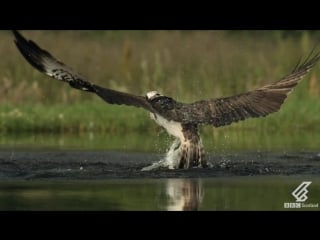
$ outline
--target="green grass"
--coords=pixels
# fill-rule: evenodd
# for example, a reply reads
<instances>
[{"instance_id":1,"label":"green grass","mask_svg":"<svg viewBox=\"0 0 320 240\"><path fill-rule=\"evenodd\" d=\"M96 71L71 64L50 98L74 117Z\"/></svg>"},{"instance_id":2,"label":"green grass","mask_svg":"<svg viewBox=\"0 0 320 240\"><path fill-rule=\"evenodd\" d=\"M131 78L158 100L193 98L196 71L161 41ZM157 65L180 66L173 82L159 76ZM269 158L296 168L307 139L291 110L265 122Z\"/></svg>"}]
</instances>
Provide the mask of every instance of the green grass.
<instances>
[{"instance_id":1,"label":"green grass","mask_svg":"<svg viewBox=\"0 0 320 240\"><path fill-rule=\"evenodd\" d=\"M87 102L75 103L69 105L61 104L46 105L38 104L25 104L19 107L10 104L2 106L1 111L0 129L4 132L42 132L69 133L89 131L94 132L98 132L103 131L111 133L115 132L120 133L124 133L129 129L132 131L140 131L143 129L147 130L154 128L149 120L149 114L145 111L128 107L111 106L101 101L85 101Z\"/></svg>"},{"instance_id":2,"label":"green grass","mask_svg":"<svg viewBox=\"0 0 320 240\"><path fill-rule=\"evenodd\" d=\"M147 132L152 133L157 132L159 128L150 118L148 112L133 107L108 105L102 101L84 101L80 103L43 105L41 104L26 104L18 106L11 104L2 105L0 111L0 132L12 133L17 132L32 132L37 133L41 132L52 133L69 133L84 132L88 131L93 132L101 132L123 134L130 130L130 132ZM317 99L307 98L301 100L292 94L279 112L270 115L264 118L250 119L223 127L223 129L245 130L258 130L275 131L280 129L288 131L293 130L299 130L320 131L320 103ZM214 127L207 126L208 130Z\"/></svg>"},{"instance_id":3,"label":"green grass","mask_svg":"<svg viewBox=\"0 0 320 240\"><path fill-rule=\"evenodd\" d=\"M31 147L42 148L65 148L119 150L124 151L138 151L164 153L173 140L165 131L159 127L149 118L149 114L144 110L131 107L109 105L97 99L96 101L89 101L67 105L63 104L57 104L46 106L40 104L16 106L10 105L4 105L1 110L0 133L0 146L13 146L17 148ZM320 139L318 135L320 118L320 101L311 98L301 101L292 94L280 112L271 115L265 118L251 119L220 128L215 128L211 126L201 126L200 131L207 152L219 152L269 150L289 151L304 150L318 150L320 145Z\"/></svg>"}]
</instances>

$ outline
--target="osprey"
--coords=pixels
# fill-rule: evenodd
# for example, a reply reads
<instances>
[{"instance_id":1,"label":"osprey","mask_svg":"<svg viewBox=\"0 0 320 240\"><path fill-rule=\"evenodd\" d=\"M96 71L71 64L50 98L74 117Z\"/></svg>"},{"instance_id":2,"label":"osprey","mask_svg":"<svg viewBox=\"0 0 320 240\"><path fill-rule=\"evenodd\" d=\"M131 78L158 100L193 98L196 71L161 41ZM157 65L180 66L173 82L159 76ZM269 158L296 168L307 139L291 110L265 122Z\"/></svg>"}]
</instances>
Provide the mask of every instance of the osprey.
<instances>
[{"instance_id":1,"label":"osprey","mask_svg":"<svg viewBox=\"0 0 320 240\"><path fill-rule=\"evenodd\" d=\"M142 169L143 170L150 170L155 168L164 167L171 169L184 169L194 167L207 167L208 165L204 157L204 148L198 130L198 126L202 124L207 124L219 127L250 118L264 117L279 110L284 101L288 95L299 82L312 68L316 64L320 57L320 53L315 54L311 53L303 63L298 63L291 72L279 80L271 84L266 85L255 90L233 96L206 100L202 100L191 103L185 103L179 102L170 97L162 95L156 91L150 91L144 96L139 96L106 88L94 84L51 55L48 51L42 49L34 42L30 40L26 40L19 32L13 31L15 38L15 43L20 52L29 63L38 70L55 79L68 83L71 87L96 94L109 104L125 105L143 108L149 112L151 117L157 124L166 129L168 133L176 138L169 150L164 159L160 161Z\"/></svg>"}]
</instances>

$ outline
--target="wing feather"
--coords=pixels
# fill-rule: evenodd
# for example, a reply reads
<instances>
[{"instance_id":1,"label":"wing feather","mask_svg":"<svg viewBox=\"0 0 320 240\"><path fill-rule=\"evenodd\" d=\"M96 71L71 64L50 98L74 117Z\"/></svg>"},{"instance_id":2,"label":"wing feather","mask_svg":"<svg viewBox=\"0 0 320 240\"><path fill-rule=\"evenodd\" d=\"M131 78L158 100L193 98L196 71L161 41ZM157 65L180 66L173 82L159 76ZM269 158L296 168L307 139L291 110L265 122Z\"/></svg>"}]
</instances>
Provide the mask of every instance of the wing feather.
<instances>
[{"instance_id":1,"label":"wing feather","mask_svg":"<svg viewBox=\"0 0 320 240\"><path fill-rule=\"evenodd\" d=\"M38 70L43 73L57 80L63 81L68 83L72 87L81 90L95 93L105 101L111 104L126 105L138 107L141 107L149 111L153 111L152 107L145 97L117 91L101 87L97 85L90 83L85 77L80 74L76 72L66 65L52 56L49 52L45 50L40 48L36 43L31 40L27 40L17 31L13 31L15 38L15 43L20 52L29 63Z\"/></svg>"},{"instance_id":2,"label":"wing feather","mask_svg":"<svg viewBox=\"0 0 320 240\"><path fill-rule=\"evenodd\" d=\"M312 52L302 64L298 64L290 73L275 83L269 84L255 90L233 96L208 100L206 101L199 101L189 104L181 104L179 111L176 115L175 121L181 121L186 123L203 124L211 124L216 127L219 127L250 118L264 117L270 114L278 111L290 92L314 66L320 58L320 53L314 54Z\"/></svg>"}]
</instances>

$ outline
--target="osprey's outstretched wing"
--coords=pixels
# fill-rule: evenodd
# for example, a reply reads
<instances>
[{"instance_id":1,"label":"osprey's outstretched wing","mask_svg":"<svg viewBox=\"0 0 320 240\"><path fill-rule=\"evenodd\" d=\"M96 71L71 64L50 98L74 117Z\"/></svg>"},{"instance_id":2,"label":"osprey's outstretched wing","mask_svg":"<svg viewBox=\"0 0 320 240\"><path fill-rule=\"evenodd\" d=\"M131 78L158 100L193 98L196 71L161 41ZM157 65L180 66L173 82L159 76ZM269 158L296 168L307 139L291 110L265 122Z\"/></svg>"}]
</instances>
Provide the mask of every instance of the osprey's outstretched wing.
<instances>
[{"instance_id":1,"label":"osprey's outstretched wing","mask_svg":"<svg viewBox=\"0 0 320 240\"><path fill-rule=\"evenodd\" d=\"M67 66L53 57L50 53L42 49L31 40L27 40L18 32L14 31L16 45L22 54L30 64L40 71L53 78L63 81L68 82L71 87L85 91L94 92L107 102L111 104L122 104L145 108L146 110L160 114L167 119L177 121L186 124L211 124L217 127L230 124L245 119L255 117L263 117L279 110L287 96L299 82L311 69L317 62L320 58L320 53L314 54L311 52L308 58L302 64L298 64L290 73L278 81L273 83L249 92L229 97L213 99L205 101L199 101L189 104L179 103L170 98L164 96L153 100L148 100L144 97L121 92L100 87L87 81L84 77L77 73Z\"/></svg>"},{"instance_id":2,"label":"osprey's outstretched wing","mask_svg":"<svg viewBox=\"0 0 320 240\"><path fill-rule=\"evenodd\" d=\"M189 104L181 104L175 112L175 120L187 123L202 124L211 124L216 127L226 125L250 118L259 117L263 117L267 115L278 111L288 95L300 81L312 68L316 64L320 58L320 53L313 54L313 50L303 63L299 64L287 75L275 83L264 86L253 91L229 97L213 99L205 101L199 101Z\"/></svg>"},{"instance_id":3,"label":"osprey's outstretched wing","mask_svg":"<svg viewBox=\"0 0 320 240\"><path fill-rule=\"evenodd\" d=\"M37 44L30 40L26 40L19 32L13 31L15 38L15 43L17 47L21 53L30 64L37 69L47 75L55 79L63 81L68 83L71 87L85 91L96 93L100 97L107 102L111 104L126 105L144 108L149 111L153 111L152 107L145 97L137 96L130 94L109 89L98 86L87 81L86 78L77 73L63 63L58 60L45 50L41 49Z\"/></svg>"}]
</instances>

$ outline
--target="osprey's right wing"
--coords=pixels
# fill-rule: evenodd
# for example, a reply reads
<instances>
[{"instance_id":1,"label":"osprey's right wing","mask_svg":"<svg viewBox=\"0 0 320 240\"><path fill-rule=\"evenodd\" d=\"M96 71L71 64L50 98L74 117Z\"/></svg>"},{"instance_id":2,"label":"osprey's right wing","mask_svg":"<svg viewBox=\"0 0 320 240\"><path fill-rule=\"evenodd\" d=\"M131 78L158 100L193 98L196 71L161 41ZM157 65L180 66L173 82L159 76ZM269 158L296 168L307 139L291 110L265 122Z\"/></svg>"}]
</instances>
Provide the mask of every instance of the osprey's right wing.
<instances>
[{"instance_id":1,"label":"osprey's right wing","mask_svg":"<svg viewBox=\"0 0 320 240\"><path fill-rule=\"evenodd\" d=\"M126 105L138 107L141 107L149 111L153 111L152 107L146 99L146 98L142 96L138 96L105 88L98 86L87 81L86 78L77 73L60 61L58 60L45 50L40 48L37 44L30 40L26 40L19 32L13 31L15 38L15 43L17 47L26 60L34 67L41 72L55 79L69 83L71 87L81 90L95 93L107 102L111 104Z\"/></svg>"},{"instance_id":2,"label":"osprey's right wing","mask_svg":"<svg viewBox=\"0 0 320 240\"><path fill-rule=\"evenodd\" d=\"M293 89L320 59L320 53L313 54L312 51L309 56L303 63L299 64L288 74L278 81L264 86L255 90L233 96L195 102L191 104L184 104L180 107L178 115L181 122L200 124L211 124L216 127L223 126L249 118L262 117L278 111L288 95Z\"/></svg>"}]
</instances>

